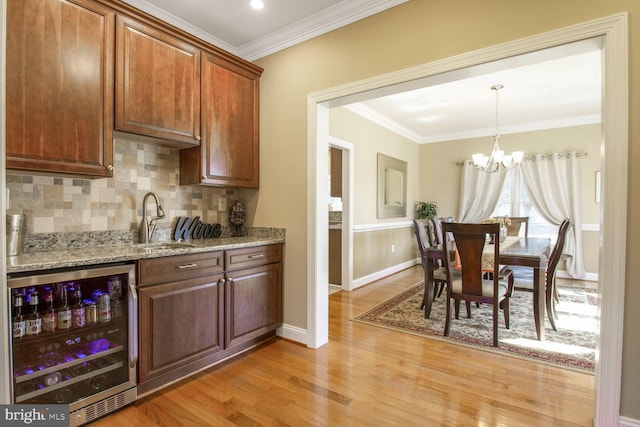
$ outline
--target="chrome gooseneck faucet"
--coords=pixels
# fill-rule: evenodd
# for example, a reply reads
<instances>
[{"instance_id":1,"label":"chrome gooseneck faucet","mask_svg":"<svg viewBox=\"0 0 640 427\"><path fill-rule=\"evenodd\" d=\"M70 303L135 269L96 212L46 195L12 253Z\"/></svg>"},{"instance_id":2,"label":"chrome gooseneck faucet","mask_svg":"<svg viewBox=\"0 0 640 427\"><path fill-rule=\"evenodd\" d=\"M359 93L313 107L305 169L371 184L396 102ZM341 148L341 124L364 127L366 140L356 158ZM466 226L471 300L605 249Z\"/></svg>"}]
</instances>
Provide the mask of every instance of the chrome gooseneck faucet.
<instances>
[{"instance_id":1,"label":"chrome gooseneck faucet","mask_svg":"<svg viewBox=\"0 0 640 427\"><path fill-rule=\"evenodd\" d=\"M159 198L157 194L153 192L149 192L144 195L142 206L142 220L139 231L139 237L140 243L150 243L154 231L156 226L157 220L165 217L165 214L161 206ZM156 217L147 217L147 201L149 197L153 197L156 204Z\"/></svg>"}]
</instances>

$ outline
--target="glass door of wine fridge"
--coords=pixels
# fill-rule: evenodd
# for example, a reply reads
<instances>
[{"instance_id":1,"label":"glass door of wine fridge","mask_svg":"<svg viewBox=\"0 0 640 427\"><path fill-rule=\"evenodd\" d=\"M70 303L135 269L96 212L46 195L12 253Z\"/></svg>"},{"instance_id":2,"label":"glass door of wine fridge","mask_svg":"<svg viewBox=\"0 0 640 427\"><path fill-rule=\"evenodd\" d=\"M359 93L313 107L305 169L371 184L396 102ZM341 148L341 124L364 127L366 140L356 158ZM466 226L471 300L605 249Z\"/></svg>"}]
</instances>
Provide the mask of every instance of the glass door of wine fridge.
<instances>
[{"instance_id":1,"label":"glass door of wine fridge","mask_svg":"<svg viewBox=\"0 0 640 427\"><path fill-rule=\"evenodd\" d=\"M65 271L54 271L31 275L10 275L7 282L10 294L12 331L11 335L12 404L69 404L71 426L83 424L134 401L136 397L137 330L137 307L134 264L119 264Z\"/></svg>"}]
</instances>

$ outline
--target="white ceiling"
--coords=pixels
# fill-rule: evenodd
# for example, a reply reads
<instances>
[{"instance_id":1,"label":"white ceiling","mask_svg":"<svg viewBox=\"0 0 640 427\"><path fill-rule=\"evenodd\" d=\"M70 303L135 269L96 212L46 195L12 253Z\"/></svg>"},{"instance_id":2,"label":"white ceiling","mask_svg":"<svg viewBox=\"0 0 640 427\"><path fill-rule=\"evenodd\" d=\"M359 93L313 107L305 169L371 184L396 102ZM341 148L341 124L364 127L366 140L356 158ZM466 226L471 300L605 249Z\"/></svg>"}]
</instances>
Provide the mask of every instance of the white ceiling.
<instances>
[{"instance_id":1,"label":"white ceiling","mask_svg":"<svg viewBox=\"0 0 640 427\"><path fill-rule=\"evenodd\" d=\"M601 122L601 40L591 39L585 41L431 77L377 91L348 106L352 110L418 143L424 143L494 135L496 125L495 92L489 88L497 83L505 86L499 93L499 129L502 134ZM249 0L124 0L130 4L243 58L252 61L408 1L404 0L264 0L265 6L261 11L249 7Z\"/></svg>"},{"instance_id":2,"label":"white ceiling","mask_svg":"<svg viewBox=\"0 0 640 427\"><path fill-rule=\"evenodd\" d=\"M352 110L418 143L426 143L487 136L496 134L496 92L490 87L499 84L505 86L499 91L498 114L498 129L500 134L505 134L597 123L601 122L601 62L602 48L600 39L590 39L584 41L435 76L384 90L390 94L373 94L373 99L346 105Z\"/></svg>"},{"instance_id":3,"label":"white ceiling","mask_svg":"<svg viewBox=\"0 0 640 427\"><path fill-rule=\"evenodd\" d=\"M263 0L264 8L258 11L250 7L250 0L122 0L140 9L164 20L202 39L245 59L252 61L359 20L406 2L407 0Z\"/></svg>"}]
</instances>

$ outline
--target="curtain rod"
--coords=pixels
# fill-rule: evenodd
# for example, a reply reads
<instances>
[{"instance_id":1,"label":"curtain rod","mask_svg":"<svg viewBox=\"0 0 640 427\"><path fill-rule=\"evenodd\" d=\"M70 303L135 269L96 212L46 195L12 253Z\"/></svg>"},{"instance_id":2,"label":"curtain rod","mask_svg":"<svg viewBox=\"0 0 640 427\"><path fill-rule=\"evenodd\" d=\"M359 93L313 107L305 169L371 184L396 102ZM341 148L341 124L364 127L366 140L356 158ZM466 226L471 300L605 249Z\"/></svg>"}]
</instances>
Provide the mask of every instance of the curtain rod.
<instances>
[{"instance_id":1,"label":"curtain rod","mask_svg":"<svg viewBox=\"0 0 640 427\"><path fill-rule=\"evenodd\" d=\"M550 160L556 156L556 158L570 158L573 152L569 152L567 153L562 153L542 154L538 154L526 156L523 157L523 161L548 160ZM586 152L575 152L576 158L585 157L589 154ZM455 163L458 166L463 166L465 163L465 161L459 161Z\"/></svg>"}]
</instances>

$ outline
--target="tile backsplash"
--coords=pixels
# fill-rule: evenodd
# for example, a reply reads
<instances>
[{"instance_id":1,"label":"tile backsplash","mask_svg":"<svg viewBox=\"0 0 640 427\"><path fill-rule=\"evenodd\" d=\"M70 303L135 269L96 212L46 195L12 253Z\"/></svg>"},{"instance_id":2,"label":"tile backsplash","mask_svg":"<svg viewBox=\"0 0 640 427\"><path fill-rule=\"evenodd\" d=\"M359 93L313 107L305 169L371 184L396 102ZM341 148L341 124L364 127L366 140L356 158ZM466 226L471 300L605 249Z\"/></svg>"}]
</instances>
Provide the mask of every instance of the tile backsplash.
<instances>
[{"instance_id":1,"label":"tile backsplash","mask_svg":"<svg viewBox=\"0 0 640 427\"><path fill-rule=\"evenodd\" d=\"M154 191L160 198L166 217L158 221L158 231L171 228L177 216L200 216L203 222L227 224L228 209L238 198L235 190L208 187L179 185L179 151L173 148L116 139L114 143L114 176L110 178L89 179L74 177L44 176L12 171L7 171L6 183L10 192L8 214L22 213L27 215L28 233L88 232L122 230L136 230L142 217L142 200L147 191ZM148 205L150 215L155 215L155 206L150 199ZM223 204L222 211L217 210L219 202Z\"/></svg>"}]
</instances>

